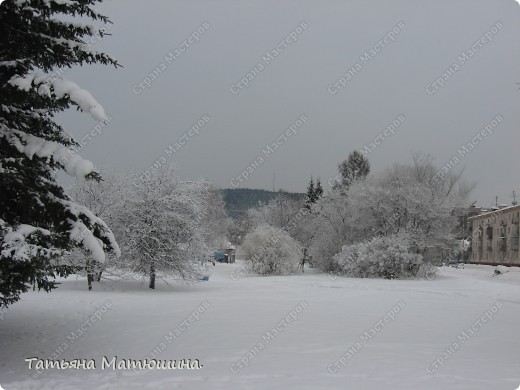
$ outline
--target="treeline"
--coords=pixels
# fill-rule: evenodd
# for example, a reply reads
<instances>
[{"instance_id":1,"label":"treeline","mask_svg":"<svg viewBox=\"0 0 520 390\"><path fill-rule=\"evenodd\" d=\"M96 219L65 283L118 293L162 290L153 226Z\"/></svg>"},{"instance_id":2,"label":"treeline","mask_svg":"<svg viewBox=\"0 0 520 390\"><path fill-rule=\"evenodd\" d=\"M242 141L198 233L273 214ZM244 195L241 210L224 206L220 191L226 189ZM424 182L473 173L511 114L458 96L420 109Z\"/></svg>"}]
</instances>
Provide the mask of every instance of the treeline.
<instances>
[{"instance_id":1,"label":"treeline","mask_svg":"<svg viewBox=\"0 0 520 390\"><path fill-rule=\"evenodd\" d=\"M304 270L305 263L327 273L353 277L408 278L416 277L430 279L434 277L438 266L460 253L460 217L469 203L469 197L474 185L462 179L462 172L451 171L440 177L441 168L435 165L432 156L414 153L411 163L395 163L380 172L371 174L369 161L361 152L353 151L338 167L338 174L331 188L323 189L319 180L310 180L306 196L301 200L290 199L282 193L268 203L255 207L236 220L228 231L229 238L243 247L249 269L260 274L286 274Z\"/></svg>"},{"instance_id":2,"label":"treeline","mask_svg":"<svg viewBox=\"0 0 520 390\"><path fill-rule=\"evenodd\" d=\"M225 209L228 215L233 218L238 218L248 212L247 211L256 207L260 204L265 204L270 202L278 196L279 192L270 191L261 189L239 188L234 189L223 189L222 192L225 205ZM306 194L300 193L284 193L295 200L299 200L304 198Z\"/></svg>"}]
</instances>

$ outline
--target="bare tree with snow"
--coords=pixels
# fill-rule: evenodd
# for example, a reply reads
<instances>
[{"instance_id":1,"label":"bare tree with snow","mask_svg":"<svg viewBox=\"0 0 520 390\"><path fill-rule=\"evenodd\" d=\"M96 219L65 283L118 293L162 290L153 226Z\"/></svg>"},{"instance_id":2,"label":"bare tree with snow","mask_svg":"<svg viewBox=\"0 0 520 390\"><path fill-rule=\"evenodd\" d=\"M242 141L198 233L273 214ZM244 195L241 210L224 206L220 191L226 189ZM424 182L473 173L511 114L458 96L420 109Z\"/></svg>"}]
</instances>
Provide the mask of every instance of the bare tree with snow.
<instances>
[{"instance_id":1,"label":"bare tree with snow","mask_svg":"<svg viewBox=\"0 0 520 390\"><path fill-rule=\"evenodd\" d=\"M203 273L202 263L208 252L201 223L207 215L209 182L201 181L182 182L177 179L173 168L162 168L143 180L131 180L125 190L119 210L120 240L122 252L123 266L135 272L149 277L149 288L155 288L156 276L170 276L186 281L197 280Z\"/></svg>"}]
</instances>

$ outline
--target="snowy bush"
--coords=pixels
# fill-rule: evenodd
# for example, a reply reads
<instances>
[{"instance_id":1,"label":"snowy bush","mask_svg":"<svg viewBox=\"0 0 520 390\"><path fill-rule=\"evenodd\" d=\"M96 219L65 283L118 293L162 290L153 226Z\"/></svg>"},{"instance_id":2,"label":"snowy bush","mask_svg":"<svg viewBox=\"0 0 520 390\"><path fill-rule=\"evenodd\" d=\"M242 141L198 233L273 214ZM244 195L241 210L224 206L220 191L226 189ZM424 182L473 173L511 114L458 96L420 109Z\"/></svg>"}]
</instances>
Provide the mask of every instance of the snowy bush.
<instances>
[{"instance_id":1,"label":"snowy bush","mask_svg":"<svg viewBox=\"0 0 520 390\"><path fill-rule=\"evenodd\" d=\"M291 237L288 233L278 228L265 224L258 227L252 232L247 235L244 240L243 248L248 265L251 270L259 274L265 275L270 274L289 274L295 272L301 259L302 249L298 242Z\"/></svg>"},{"instance_id":2,"label":"snowy bush","mask_svg":"<svg viewBox=\"0 0 520 390\"><path fill-rule=\"evenodd\" d=\"M369 241L346 246L343 247L341 252L332 259L340 272L350 276L359 277L371 277L391 279L411 277L415 277L422 265L422 255L410 252L410 239L408 235L400 234L387 236L375 237Z\"/></svg>"}]
</instances>

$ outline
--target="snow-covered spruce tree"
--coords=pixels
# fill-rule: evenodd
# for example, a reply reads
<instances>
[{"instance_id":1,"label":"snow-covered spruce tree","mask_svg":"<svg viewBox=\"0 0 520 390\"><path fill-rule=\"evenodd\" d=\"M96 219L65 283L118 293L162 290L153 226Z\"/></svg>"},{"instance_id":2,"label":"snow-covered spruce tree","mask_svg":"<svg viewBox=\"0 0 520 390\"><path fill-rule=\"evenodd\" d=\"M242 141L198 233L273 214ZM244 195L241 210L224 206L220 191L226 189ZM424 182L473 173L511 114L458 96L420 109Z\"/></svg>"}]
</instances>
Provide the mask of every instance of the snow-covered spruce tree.
<instances>
[{"instance_id":1,"label":"snow-covered spruce tree","mask_svg":"<svg viewBox=\"0 0 520 390\"><path fill-rule=\"evenodd\" d=\"M258 227L246 236L242 245L249 268L256 273L263 275L276 274L274 275L290 274L296 272L302 256L302 247L288 233L281 229L265 224Z\"/></svg>"},{"instance_id":2,"label":"snow-covered spruce tree","mask_svg":"<svg viewBox=\"0 0 520 390\"><path fill-rule=\"evenodd\" d=\"M320 199L324 192L319 177L316 181L316 185L311 175L311 178L307 188L307 192L305 198L305 207L307 210L311 210L312 205L318 200Z\"/></svg>"},{"instance_id":3,"label":"snow-covered spruce tree","mask_svg":"<svg viewBox=\"0 0 520 390\"><path fill-rule=\"evenodd\" d=\"M314 180L311 176L307 189L305 200L305 206L309 211L311 208L312 204L314 204L316 200L315 197L315 189Z\"/></svg>"},{"instance_id":4,"label":"snow-covered spruce tree","mask_svg":"<svg viewBox=\"0 0 520 390\"><path fill-rule=\"evenodd\" d=\"M55 171L62 169L72 176L99 179L91 162L82 159L73 149L77 144L67 132L54 121L55 115L73 106L92 115L96 121L103 121L106 116L102 107L91 94L74 83L57 76L61 70L77 65L97 63L117 66L117 62L107 55L93 51L85 41L93 36L103 36L103 31L89 25L72 21L77 16L94 21L109 23L108 19L94 10L95 0L63 0L59 1L41 0L4 1L0 8L0 149L0 305L7 305L18 300L21 292L25 292L31 285L49 291L56 286L52 279L56 274L65 275L73 270L69 267L55 265L54 259L68 249L77 246L87 248L95 260L103 262L107 250L119 251L113 235L105 223L87 208L72 201L55 179Z\"/></svg>"},{"instance_id":5,"label":"snow-covered spruce tree","mask_svg":"<svg viewBox=\"0 0 520 390\"><path fill-rule=\"evenodd\" d=\"M194 181L184 182L178 181L172 168L161 168L144 180L134 178L125 190L119 213L121 235L118 239L120 243L123 255L122 267L126 267L132 271L149 277L149 287L154 289L157 276L170 276L186 281L193 281L200 278L204 271L202 264L208 250L204 240L204 233L201 223L207 214L206 210L208 197L209 183L202 181Z\"/></svg>"},{"instance_id":6,"label":"snow-covered spruce tree","mask_svg":"<svg viewBox=\"0 0 520 390\"><path fill-rule=\"evenodd\" d=\"M320 178L318 177L316 181L315 187L314 190L314 197L315 201L316 201L322 197L324 193L324 190L322 186Z\"/></svg>"}]
</instances>

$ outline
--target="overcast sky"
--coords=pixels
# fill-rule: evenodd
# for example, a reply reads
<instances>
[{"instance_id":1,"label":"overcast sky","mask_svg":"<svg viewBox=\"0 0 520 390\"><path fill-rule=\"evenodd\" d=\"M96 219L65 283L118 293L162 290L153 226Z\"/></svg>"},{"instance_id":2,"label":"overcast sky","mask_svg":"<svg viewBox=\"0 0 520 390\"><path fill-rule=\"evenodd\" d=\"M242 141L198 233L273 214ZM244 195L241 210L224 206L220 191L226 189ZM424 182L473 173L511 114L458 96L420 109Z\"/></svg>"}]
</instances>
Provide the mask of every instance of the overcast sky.
<instances>
[{"instance_id":1,"label":"overcast sky","mask_svg":"<svg viewBox=\"0 0 520 390\"><path fill-rule=\"evenodd\" d=\"M222 188L241 187L272 189L274 171L276 189L304 191L311 174L325 182L337 173L337 164L353 150L369 145L397 117L405 118L392 134L387 131L375 149L368 154L374 173L395 162L409 162L414 151L433 154L439 167L460 159L453 170L465 169L465 177L478 183L472 199L488 207L498 194L500 203L510 203L513 189L520 193L519 167L520 81L520 6L513 0L467 0L251 1L108 0L98 8L114 22L110 29L111 36L91 45L97 50L107 51L125 67L117 69L97 65L70 70L63 75L89 90L104 106L112 121L82 149L81 154L98 165L121 173L131 170L144 173L161 156L177 163L182 178L206 178ZM66 129L79 140L97 124L92 118L72 110L60 118ZM164 150L175 143L205 114L208 122L175 153L165 154ZM501 120L463 157L458 151L498 115ZM302 115L307 119L291 137L277 138ZM267 157L261 150L278 139L282 145ZM145 89L142 81L158 67L160 74ZM235 179L251 166L256 166L247 181ZM277 58L266 61L263 56L279 47ZM236 84L252 70L249 85ZM171 52L176 58L169 62L164 58ZM360 58L374 48L376 55ZM473 56L460 59L473 47ZM444 87L433 83L443 77ZM346 86L337 83L343 75Z\"/></svg>"}]
</instances>

